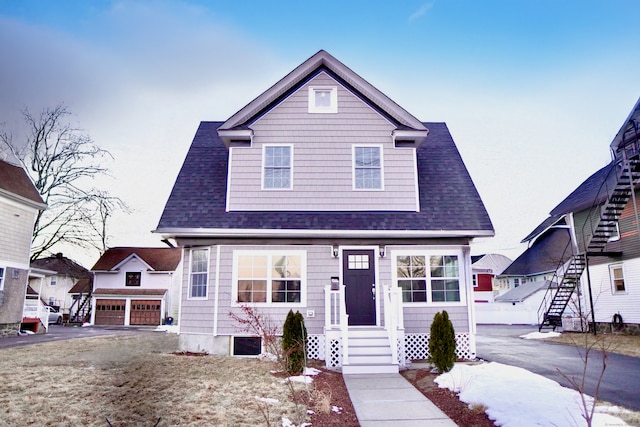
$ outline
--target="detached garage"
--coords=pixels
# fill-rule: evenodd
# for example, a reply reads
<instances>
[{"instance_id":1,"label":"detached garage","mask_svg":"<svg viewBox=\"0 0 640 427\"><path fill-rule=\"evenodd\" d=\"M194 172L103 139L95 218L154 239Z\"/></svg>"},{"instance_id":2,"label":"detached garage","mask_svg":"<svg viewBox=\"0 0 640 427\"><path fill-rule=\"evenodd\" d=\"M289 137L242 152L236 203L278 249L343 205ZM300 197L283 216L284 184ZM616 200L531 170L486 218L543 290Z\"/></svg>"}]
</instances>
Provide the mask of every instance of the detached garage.
<instances>
[{"instance_id":1,"label":"detached garage","mask_svg":"<svg viewBox=\"0 0 640 427\"><path fill-rule=\"evenodd\" d=\"M94 275L92 301L92 324L97 325L119 325L123 326L144 325L155 326L163 324L168 317L177 318L180 286L179 274L175 274L181 263L181 248L142 248L120 247L107 250L91 270Z\"/></svg>"},{"instance_id":2,"label":"detached garage","mask_svg":"<svg viewBox=\"0 0 640 427\"><path fill-rule=\"evenodd\" d=\"M162 315L164 307L164 298L166 291L159 289L140 289L136 290L130 289L97 289L93 292L96 298L95 308L96 306L94 325L145 325L156 326L162 324Z\"/></svg>"}]
</instances>

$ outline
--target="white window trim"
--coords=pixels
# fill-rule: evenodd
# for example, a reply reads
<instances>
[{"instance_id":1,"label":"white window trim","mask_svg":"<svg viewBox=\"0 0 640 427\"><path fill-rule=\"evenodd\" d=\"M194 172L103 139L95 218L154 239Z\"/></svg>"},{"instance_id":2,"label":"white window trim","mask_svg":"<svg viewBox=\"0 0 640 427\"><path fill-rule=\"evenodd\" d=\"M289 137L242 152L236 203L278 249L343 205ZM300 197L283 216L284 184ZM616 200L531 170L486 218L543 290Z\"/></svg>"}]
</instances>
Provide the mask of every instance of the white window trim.
<instances>
[{"instance_id":1,"label":"white window trim","mask_svg":"<svg viewBox=\"0 0 640 427\"><path fill-rule=\"evenodd\" d=\"M395 250L391 252L393 286L398 287L397 266L397 256L424 256L428 258L431 256L449 256L453 255L458 257L458 273L460 301L450 302L431 302L432 297L431 282L427 277L427 292L428 302L402 302L404 307L448 307L467 306L467 273L465 273L464 253L462 249L420 249L416 248L415 250Z\"/></svg>"},{"instance_id":2,"label":"white window trim","mask_svg":"<svg viewBox=\"0 0 640 427\"><path fill-rule=\"evenodd\" d=\"M384 148L382 144L353 144L352 147L352 189L355 191L365 191L363 192L372 191L376 192L380 191L384 191L385 183L384 175ZM356 148L369 148L367 147L379 148L380 152L380 170L381 188L357 188L356 183Z\"/></svg>"},{"instance_id":3,"label":"white window trim","mask_svg":"<svg viewBox=\"0 0 640 427\"><path fill-rule=\"evenodd\" d=\"M612 295L623 295L628 294L626 277L627 277L624 267L625 264L617 263L615 264L611 264L608 266L610 281ZM620 291L616 290L614 279L613 270L619 268L622 270L622 274L625 287L625 290Z\"/></svg>"},{"instance_id":4,"label":"white window trim","mask_svg":"<svg viewBox=\"0 0 640 427\"><path fill-rule=\"evenodd\" d=\"M288 307L293 308L302 307L306 307L307 291L307 252L304 250L292 250L284 249L282 250L271 249L267 250L233 250L232 296L231 307L238 307L246 305L253 307ZM248 256L246 255L267 256L269 260L268 269L268 274L271 275L271 260L273 256L299 256L301 261L301 266L300 303L275 302L270 302L272 295L272 278L268 276L267 283L267 302L238 302L238 261L240 256Z\"/></svg>"},{"instance_id":5,"label":"white window trim","mask_svg":"<svg viewBox=\"0 0 640 427\"><path fill-rule=\"evenodd\" d=\"M308 91L308 112L311 113L330 114L334 114L338 112L337 86L309 86ZM316 91L330 91L330 107L316 107L315 102Z\"/></svg>"},{"instance_id":6,"label":"white window trim","mask_svg":"<svg viewBox=\"0 0 640 427\"><path fill-rule=\"evenodd\" d=\"M189 272L188 281L189 285L187 291L187 300L206 300L208 299L210 284L210 249L201 247L190 248L189 259ZM207 266L206 273L207 277L206 284L205 296L201 297L192 297L192 282L193 252L201 250L206 251Z\"/></svg>"},{"instance_id":7,"label":"white window trim","mask_svg":"<svg viewBox=\"0 0 640 427\"><path fill-rule=\"evenodd\" d=\"M289 191L293 189L294 165L294 148L293 144L280 144L275 143L271 144L264 144L262 148L262 156L261 179L261 186L262 190L269 191ZM290 164L289 168L290 172L289 183L289 187L275 188L265 187L266 151L268 147L290 147Z\"/></svg>"}]
</instances>

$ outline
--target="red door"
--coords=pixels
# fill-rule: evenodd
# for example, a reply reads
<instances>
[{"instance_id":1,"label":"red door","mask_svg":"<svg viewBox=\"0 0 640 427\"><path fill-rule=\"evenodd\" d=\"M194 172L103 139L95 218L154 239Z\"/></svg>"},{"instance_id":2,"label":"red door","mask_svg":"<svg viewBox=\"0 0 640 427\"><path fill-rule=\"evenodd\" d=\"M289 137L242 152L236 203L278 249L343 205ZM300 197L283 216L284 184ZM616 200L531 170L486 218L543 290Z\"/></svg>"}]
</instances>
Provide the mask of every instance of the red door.
<instances>
[{"instance_id":1,"label":"red door","mask_svg":"<svg viewBox=\"0 0 640 427\"><path fill-rule=\"evenodd\" d=\"M349 317L349 325L376 325L375 294L375 252L372 250L343 250L343 282L345 285L345 296L346 310Z\"/></svg>"}]
</instances>

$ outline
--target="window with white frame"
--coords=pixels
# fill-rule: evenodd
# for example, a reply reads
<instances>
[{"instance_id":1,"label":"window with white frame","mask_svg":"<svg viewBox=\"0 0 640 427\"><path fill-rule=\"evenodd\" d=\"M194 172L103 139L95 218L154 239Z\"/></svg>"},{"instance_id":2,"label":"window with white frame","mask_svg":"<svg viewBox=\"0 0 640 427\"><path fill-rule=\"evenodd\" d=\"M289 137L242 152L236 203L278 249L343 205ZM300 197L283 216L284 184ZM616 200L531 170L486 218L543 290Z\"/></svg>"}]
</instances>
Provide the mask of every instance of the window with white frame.
<instances>
[{"instance_id":1,"label":"window with white frame","mask_svg":"<svg viewBox=\"0 0 640 427\"><path fill-rule=\"evenodd\" d=\"M2 290L4 286L4 279L5 269L2 267L0 267L0 290Z\"/></svg>"},{"instance_id":2,"label":"window with white frame","mask_svg":"<svg viewBox=\"0 0 640 427\"><path fill-rule=\"evenodd\" d=\"M354 146L353 150L354 184L354 189L377 190L382 189L382 146Z\"/></svg>"},{"instance_id":3,"label":"window with white frame","mask_svg":"<svg viewBox=\"0 0 640 427\"><path fill-rule=\"evenodd\" d=\"M287 305L304 303L305 298L306 266L306 254L302 251L235 251L234 256L234 300L238 303L277 304Z\"/></svg>"},{"instance_id":4,"label":"window with white frame","mask_svg":"<svg viewBox=\"0 0 640 427\"><path fill-rule=\"evenodd\" d=\"M308 113L337 113L337 87L333 86L310 86L308 94Z\"/></svg>"},{"instance_id":5,"label":"window with white frame","mask_svg":"<svg viewBox=\"0 0 640 427\"><path fill-rule=\"evenodd\" d=\"M461 302L459 256L455 255L399 255L395 257L397 284L402 290L403 302L408 303L438 303Z\"/></svg>"},{"instance_id":6,"label":"window with white frame","mask_svg":"<svg viewBox=\"0 0 640 427\"><path fill-rule=\"evenodd\" d=\"M207 297L208 287L208 271L209 249L191 249L190 277L189 297L194 299Z\"/></svg>"},{"instance_id":7,"label":"window with white frame","mask_svg":"<svg viewBox=\"0 0 640 427\"><path fill-rule=\"evenodd\" d=\"M626 288L623 267L620 263L615 265L610 265L609 268L612 290L613 293L622 293L626 292Z\"/></svg>"},{"instance_id":8,"label":"window with white frame","mask_svg":"<svg viewBox=\"0 0 640 427\"><path fill-rule=\"evenodd\" d=\"M263 162L264 166L263 177L263 188L268 189L292 189L292 146L288 145L265 145L263 153Z\"/></svg>"}]
</instances>

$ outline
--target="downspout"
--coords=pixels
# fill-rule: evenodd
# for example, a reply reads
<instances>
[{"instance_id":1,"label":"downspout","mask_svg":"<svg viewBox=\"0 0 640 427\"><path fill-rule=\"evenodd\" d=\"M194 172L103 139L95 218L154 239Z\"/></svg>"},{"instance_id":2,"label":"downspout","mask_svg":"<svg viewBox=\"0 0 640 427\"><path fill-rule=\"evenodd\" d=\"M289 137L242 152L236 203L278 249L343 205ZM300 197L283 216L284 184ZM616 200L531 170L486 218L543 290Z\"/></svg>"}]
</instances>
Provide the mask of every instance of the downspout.
<instances>
[{"instance_id":1,"label":"downspout","mask_svg":"<svg viewBox=\"0 0 640 427\"><path fill-rule=\"evenodd\" d=\"M594 306L592 292L590 277L589 266L589 261L588 254L585 253L585 265L587 276L587 283L589 294L589 298L590 306L592 321L592 328L594 335L597 335L596 326Z\"/></svg>"},{"instance_id":2,"label":"downspout","mask_svg":"<svg viewBox=\"0 0 640 427\"><path fill-rule=\"evenodd\" d=\"M220 247L219 243L216 247L216 267L215 278L214 311L214 316L213 335L214 337L218 335L218 327L219 305L219 282L220 260L221 254Z\"/></svg>"}]
</instances>

